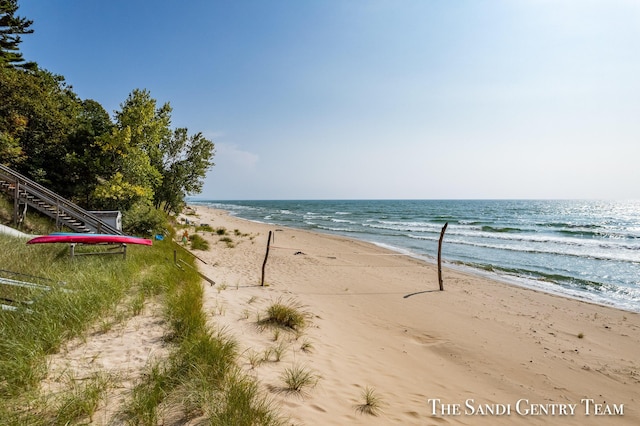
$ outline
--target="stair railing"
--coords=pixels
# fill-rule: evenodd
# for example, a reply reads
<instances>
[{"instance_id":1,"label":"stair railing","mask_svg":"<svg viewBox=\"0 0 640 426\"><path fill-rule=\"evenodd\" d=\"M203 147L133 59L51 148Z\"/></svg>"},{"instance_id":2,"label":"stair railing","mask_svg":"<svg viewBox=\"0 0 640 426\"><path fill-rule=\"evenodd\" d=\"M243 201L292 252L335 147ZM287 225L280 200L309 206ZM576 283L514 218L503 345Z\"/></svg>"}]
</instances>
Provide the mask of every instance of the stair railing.
<instances>
[{"instance_id":1,"label":"stair railing","mask_svg":"<svg viewBox=\"0 0 640 426\"><path fill-rule=\"evenodd\" d=\"M45 209L28 198L30 197L40 199L44 203L56 209L55 219L58 227L61 212L82 223L86 226L96 229L96 233L111 234L123 234L120 230L106 223L98 217L41 185L5 166L0 164L0 178L15 186L15 205L17 214L17 203L20 198L24 198L24 201L38 210L46 213ZM25 191L24 197L21 197L20 191Z\"/></svg>"}]
</instances>

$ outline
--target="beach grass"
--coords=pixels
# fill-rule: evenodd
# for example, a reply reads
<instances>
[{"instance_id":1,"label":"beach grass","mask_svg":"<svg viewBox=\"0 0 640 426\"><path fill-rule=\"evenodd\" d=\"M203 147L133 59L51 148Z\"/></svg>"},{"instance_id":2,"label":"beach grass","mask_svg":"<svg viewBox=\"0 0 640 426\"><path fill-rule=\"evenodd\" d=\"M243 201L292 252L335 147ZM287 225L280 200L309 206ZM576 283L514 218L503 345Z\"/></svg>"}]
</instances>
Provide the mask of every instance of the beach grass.
<instances>
[{"instance_id":1,"label":"beach grass","mask_svg":"<svg viewBox=\"0 0 640 426\"><path fill-rule=\"evenodd\" d=\"M313 343L307 339L305 339L300 346L300 350L306 353L310 353L313 351L314 347Z\"/></svg>"},{"instance_id":2,"label":"beach grass","mask_svg":"<svg viewBox=\"0 0 640 426\"><path fill-rule=\"evenodd\" d=\"M223 237L219 239L220 242L224 242L227 246L229 248L233 248L235 247L235 243L230 237L226 236Z\"/></svg>"},{"instance_id":3,"label":"beach grass","mask_svg":"<svg viewBox=\"0 0 640 426\"><path fill-rule=\"evenodd\" d=\"M382 410L383 403L381 398L377 394L374 388L367 386L362 392L361 397L363 401L362 403L356 406L356 410L358 413L371 415L376 416L380 414Z\"/></svg>"},{"instance_id":4,"label":"beach grass","mask_svg":"<svg viewBox=\"0 0 640 426\"><path fill-rule=\"evenodd\" d=\"M205 251L209 249L209 244L207 240L206 240L201 236L197 234L192 234L189 238L191 246L192 249Z\"/></svg>"},{"instance_id":5,"label":"beach grass","mask_svg":"<svg viewBox=\"0 0 640 426\"><path fill-rule=\"evenodd\" d=\"M68 420L60 424L77 421L79 417L90 417L95 410L105 387L99 376L83 382L82 387L68 385L57 398L48 398L38 387L47 374L46 356L58 353L64 343L71 339L81 337L93 327L103 331L107 324L111 327L114 321L121 321L140 312L147 296L158 292L164 285L166 275L156 267L164 261L164 253L139 247L130 247L126 261L119 256L91 256L71 259L67 247L57 245L29 246L22 240L0 235L0 242L4 249L0 254L0 263L11 266L0 273L3 277L27 283L31 288L2 285L3 298L18 310L0 312L0 417L6 419L6 424L32 424L35 418Z\"/></svg>"},{"instance_id":6,"label":"beach grass","mask_svg":"<svg viewBox=\"0 0 640 426\"><path fill-rule=\"evenodd\" d=\"M274 361L276 362L280 362L288 349L289 349L289 345L285 342L284 341L280 341L271 348L271 352L273 356Z\"/></svg>"},{"instance_id":7,"label":"beach grass","mask_svg":"<svg viewBox=\"0 0 640 426\"><path fill-rule=\"evenodd\" d=\"M120 258L93 256L77 260L69 258L66 247L54 246L26 246L23 241L0 236L5 248L0 255L0 264L11 265L11 271L6 270L2 276L39 286L13 296L12 303L19 310L12 312L3 311L0 315L0 396L7 397L15 396L36 386L46 373L45 356L57 352L64 341L79 336L100 318L116 311L119 302L135 291L133 283L139 281L133 277L149 269L135 261L125 262ZM129 258L137 256L131 249ZM7 290L4 284L2 290Z\"/></svg>"},{"instance_id":8,"label":"beach grass","mask_svg":"<svg viewBox=\"0 0 640 426\"><path fill-rule=\"evenodd\" d=\"M141 312L150 297L164 304L164 317L170 328L166 340L171 348L168 358L151 362L128 397L122 415L131 424L154 425L161 422L169 401L199 401L199 406L185 405L177 410L186 416L194 410L205 414L212 425L241 414L233 404L243 407L242 418L252 415L257 419L243 424L280 424L278 412L260 395L252 378L242 376L238 371L237 343L222 331L210 332L202 306L203 291L201 280L194 270L176 268L173 263L173 243L167 240L154 243L154 247L129 247L126 260L119 256L89 256L71 259L66 246L53 245L27 246L24 240L0 235L0 264L12 267L1 276L36 284L41 287L28 288L0 286L3 298L12 300L15 311L0 311L0 417L6 425L75 424L90 421L111 383L100 374L62 390L55 398L43 392L39 385L48 372L46 356L58 353L64 344L71 339L86 336L89 331L109 327ZM212 393L216 395L216 404L207 399Z\"/></svg>"},{"instance_id":9,"label":"beach grass","mask_svg":"<svg viewBox=\"0 0 640 426\"><path fill-rule=\"evenodd\" d=\"M302 330L307 326L309 315L301 304L292 299L285 301L279 298L277 301L269 306L265 312L266 316L262 317L258 320L258 325L262 327L269 326L297 332Z\"/></svg>"},{"instance_id":10,"label":"beach grass","mask_svg":"<svg viewBox=\"0 0 640 426\"><path fill-rule=\"evenodd\" d=\"M207 401L210 414L208 424L212 426L245 425L282 426L288 424L284 418L277 414L277 408L272 401L261 392L256 381L236 369L227 379L220 400L211 399Z\"/></svg>"},{"instance_id":11,"label":"beach grass","mask_svg":"<svg viewBox=\"0 0 640 426\"><path fill-rule=\"evenodd\" d=\"M206 224L202 224L202 225L196 227L196 232L214 232L214 230L210 225Z\"/></svg>"},{"instance_id":12,"label":"beach grass","mask_svg":"<svg viewBox=\"0 0 640 426\"><path fill-rule=\"evenodd\" d=\"M55 412L55 424L74 424L88 418L90 423L93 421L93 417L110 386L113 386L113 379L107 375L98 373L86 378L81 379L70 377L68 381L68 390L62 393Z\"/></svg>"},{"instance_id":13,"label":"beach grass","mask_svg":"<svg viewBox=\"0 0 640 426\"><path fill-rule=\"evenodd\" d=\"M303 393L306 388L314 388L318 382L320 377L306 366L294 365L285 369L280 376L285 385L284 390L289 392L298 393Z\"/></svg>"}]
</instances>

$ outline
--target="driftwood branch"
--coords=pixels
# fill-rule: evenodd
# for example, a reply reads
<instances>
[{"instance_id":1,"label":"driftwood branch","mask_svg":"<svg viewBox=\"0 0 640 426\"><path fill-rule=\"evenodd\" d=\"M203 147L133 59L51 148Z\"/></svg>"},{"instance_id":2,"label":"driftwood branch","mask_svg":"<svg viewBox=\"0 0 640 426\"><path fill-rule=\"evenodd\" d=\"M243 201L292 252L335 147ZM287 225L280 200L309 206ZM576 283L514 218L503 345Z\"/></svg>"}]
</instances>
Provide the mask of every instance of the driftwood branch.
<instances>
[{"instance_id":1,"label":"driftwood branch","mask_svg":"<svg viewBox=\"0 0 640 426\"><path fill-rule=\"evenodd\" d=\"M443 238L448 225L448 221L443 227L441 231L441 232L438 245L438 254L437 258L438 268L438 278L440 292L444 290L443 283L441 265L441 254Z\"/></svg>"},{"instance_id":2,"label":"driftwood branch","mask_svg":"<svg viewBox=\"0 0 640 426\"><path fill-rule=\"evenodd\" d=\"M272 231L269 231L267 245L266 252L262 268L261 286L264 286L265 269L269 253L270 246L272 235Z\"/></svg>"}]
</instances>

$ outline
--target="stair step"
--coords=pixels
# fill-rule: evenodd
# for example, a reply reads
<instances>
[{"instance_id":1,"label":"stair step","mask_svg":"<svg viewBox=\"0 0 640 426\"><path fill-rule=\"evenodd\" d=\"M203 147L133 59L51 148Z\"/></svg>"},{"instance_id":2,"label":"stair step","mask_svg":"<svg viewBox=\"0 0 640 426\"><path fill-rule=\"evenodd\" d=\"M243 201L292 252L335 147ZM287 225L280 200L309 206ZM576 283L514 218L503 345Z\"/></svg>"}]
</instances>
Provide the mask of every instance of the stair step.
<instances>
[{"instance_id":1,"label":"stair step","mask_svg":"<svg viewBox=\"0 0 640 426\"><path fill-rule=\"evenodd\" d=\"M89 213L82 210L77 211L77 207L58 195L29 180L10 169L4 166L0 166L0 190L5 192L19 199L43 213L53 218L78 232L90 232L93 230L85 222L94 223L88 218ZM119 232L104 222L98 221L94 226L98 227L102 226L105 232ZM39 194L51 200L56 200L53 205L45 201L35 194ZM16 195L16 185L19 185L18 192ZM63 205L54 205L58 201Z\"/></svg>"}]
</instances>

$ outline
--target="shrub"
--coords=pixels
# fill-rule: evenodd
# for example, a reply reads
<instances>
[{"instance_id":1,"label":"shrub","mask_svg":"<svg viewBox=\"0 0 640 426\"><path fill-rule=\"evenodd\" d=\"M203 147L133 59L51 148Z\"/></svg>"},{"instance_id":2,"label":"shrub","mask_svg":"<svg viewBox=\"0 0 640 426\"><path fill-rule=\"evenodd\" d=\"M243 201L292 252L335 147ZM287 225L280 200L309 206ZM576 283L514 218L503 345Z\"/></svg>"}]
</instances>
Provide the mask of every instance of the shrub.
<instances>
[{"instance_id":1,"label":"shrub","mask_svg":"<svg viewBox=\"0 0 640 426\"><path fill-rule=\"evenodd\" d=\"M128 211L123 214L123 229L127 234L136 235L151 235L161 231L166 227L167 221L167 216L161 211L146 203L138 203L131 207Z\"/></svg>"}]
</instances>

